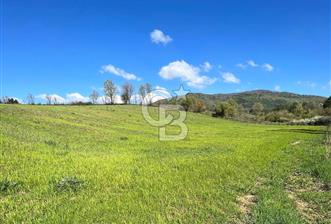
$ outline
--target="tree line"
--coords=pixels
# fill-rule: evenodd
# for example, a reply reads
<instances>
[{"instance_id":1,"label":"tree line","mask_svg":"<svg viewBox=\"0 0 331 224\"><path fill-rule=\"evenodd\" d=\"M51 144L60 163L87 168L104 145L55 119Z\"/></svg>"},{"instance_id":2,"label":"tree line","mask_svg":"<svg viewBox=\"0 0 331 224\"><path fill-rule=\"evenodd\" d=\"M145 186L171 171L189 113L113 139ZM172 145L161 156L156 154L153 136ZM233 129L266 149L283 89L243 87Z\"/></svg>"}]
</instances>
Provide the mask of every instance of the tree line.
<instances>
[{"instance_id":1,"label":"tree line","mask_svg":"<svg viewBox=\"0 0 331 224\"><path fill-rule=\"evenodd\" d=\"M102 97L97 90L93 90L89 96L89 101L87 102L77 101L69 102L69 104L100 104L98 103L107 104L117 104L116 99L120 93L120 98L124 104L129 104L133 103L138 104L137 99L133 99L135 92L133 85L127 82L123 85L120 91L118 87L112 80L105 80L103 87L103 91L104 95ZM140 103L145 102L143 103L151 104L150 97L149 95L152 91L152 85L149 83L145 83L140 85L137 93L140 99ZM64 104L64 102L60 102L57 97L55 97L49 94L45 95L46 104L50 105L53 104L57 105L58 104ZM0 99L0 103L5 104L18 104L20 103L17 99L5 96ZM26 104L30 104L32 105L36 104L35 96L33 94L29 93L26 98Z\"/></svg>"},{"instance_id":2,"label":"tree line","mask_svg":"<svg viewBox=\"0 0 331 224\"><path fill-rule=\"evenodd\" d=\"M200 113L205 113L209 114L214 117L218 117L242 121L267 122L289 122L296 119L306 119L318 116L331 116L331 97L327 98L324 103L306 102L295 102L284 105L279 107L272 110L266 110L263 104L259 102L254 103L251 108L245 108L240 104L233 99L218 102L210 108L206 107L204 102L196 97L192 94L186 95L186 99L181 99L177 101L176 99L172 99L166 102L173 104L178 104L182 106L186 111L190 111Z\"/></svg>"},{"instance_id":3,"label":"tree line","mask_svg":"<svg viewBox=\"0 0 331 224\"><path fill-rule=\"evenodd\" d=\"M118 93L118 87L110 80L106 80L104 83L103 92L104 90L104 104L115 104L116 102L116 97ZM123 103L124 104L131 104L132 100L136 101L132 103L137 104L136 99L132 99L134 95L135 91L133 85L127 82L123 85L122 86L121 94L120 96ZM152 85L148 83L144 83L146 84L141 84L137 93L140 98L140 103L144 103L143 102L146 98L146 96L152 92ZM97 100L99 96L97 91L95 90L91 93L90 97L91 101L93 104L97 103Z\"/></svg>"}]
</instances>

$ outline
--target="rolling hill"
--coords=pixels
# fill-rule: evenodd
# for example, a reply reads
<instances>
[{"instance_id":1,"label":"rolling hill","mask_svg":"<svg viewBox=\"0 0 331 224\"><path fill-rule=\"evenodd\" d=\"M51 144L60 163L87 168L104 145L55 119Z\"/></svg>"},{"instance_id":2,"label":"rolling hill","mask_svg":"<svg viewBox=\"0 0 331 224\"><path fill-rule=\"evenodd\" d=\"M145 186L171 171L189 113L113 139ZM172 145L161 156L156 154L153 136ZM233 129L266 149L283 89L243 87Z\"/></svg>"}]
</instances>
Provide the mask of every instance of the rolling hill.
<instances>
[{"instance_id":1,"label":"rolling hill","mask_svg":"<svg viewBox=\"0 0 331 224\"><path fill-rule=\"evenodd\" d=\"M193 93L188 94L194 96L198 99L202 100L208 108L212 108L217 102L224 101L231 99L235 100L239 104L240 104L246 109L251 109L255 102L261 102L266 110L272 110L280 107L284 107L295 102L319 103L323 103L327 98L321 96L307 95L303 95L287 92L277 92L266 90L255 90L253 91L248 91L239 93L221 94L215 94Z\"/></svg>"}]
</instances>

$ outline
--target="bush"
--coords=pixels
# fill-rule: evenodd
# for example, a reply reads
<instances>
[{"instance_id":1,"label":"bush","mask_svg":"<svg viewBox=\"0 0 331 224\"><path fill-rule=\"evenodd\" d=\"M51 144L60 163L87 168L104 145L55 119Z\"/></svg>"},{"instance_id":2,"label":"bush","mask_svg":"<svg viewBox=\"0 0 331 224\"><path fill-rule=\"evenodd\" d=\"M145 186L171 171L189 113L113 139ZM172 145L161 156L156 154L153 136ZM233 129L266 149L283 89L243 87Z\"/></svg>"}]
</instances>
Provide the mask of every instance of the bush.
<instances>
[{"instance_id":1,"label":"bush","mask_svg":"<svg viewBox=\"0 0 331 224\"><path fill-rule=\"evenodd\" d=\"M296 125L330 125L331 123L331 117L327 116L316 116L316 117L304 119L296 120L292 120L294 121L289 122L289 124Z\"/></svg>"},{"instance_id":2,"label":"bush","mask_svg":"<svg viewBox=\"0 0 331 224\"><path fill-rule=\"evenodd\" d=\"M331 96L329 97L328 98L323 104L323 108L325 109L326 108L331 108Z\"/></svg>"},{"instance_id":3,"label":"bush","mask_svg":"<svg viewBox=\"0 0 331 224\"><path fill-rule=\"evenodd\" d=\"M238 117L239 114L238 113L239 110L237 109L239 108L237 103L233 100L231 99L225 102L221 102L216 105L215 110L213 114L214 117L234 118Z\"/></svg>"},{"instance_id":4,"label":"bush","mask_svg":"<svg viewBox=\"0 0 331 224\"><path fill-rule=\"evenodd\" d=\"M202 112L206 110L206 108L204 102L201 100L196 100L193 106L193 112L201 113Z\"/></svg>"},{"instance_id":5,"label":"bush","mask_svg":"<svg viewBox=\"0 0 331 224\"><path fill-rule=\"evenodd\" d=\"M265 117L265 121L274 122L281 122L281 118L279 114L280 113L275 112L272 112L268 113Z\"/></svg>"},{"instance_id":6,"label":"bush","mask_svg":"<svg viewBox=\"0 0 331 224\"><path fill-rule=\"evenodd\" d=\"M74 105L90 105L93 103L91 102L86 102L79 101L75 102L72 102L69 104Z\"/></svg>"},{"instance_id":7,"label":"bush","mask_svg":"<svg viewBox=\"0 0 331 224\"><path fill-rule=\"evenodd\" d=\"M264 107L263 104L262 104L258 102L256 103L254 103L253 107L252 105L251 113L252 113L257 116L259 116L263 115L264 111Z\"/></svg>"},{"instance_id":8,"label":"bush","mask_svg":"<svg viewBox=\"0 0 331 224\"><path fill-rule=\"evenodd\" d=\"M1 101L0 102L0 103L7 104L19 104L19 101L18 100L13 98L3 97Z\"/></svg>"},{"instance_id":9,"label":"bush","mask_svg":"<svg viewBox=\"0 0 331 224\"><path fill-rule=\"evenodd\" d=\"M245 122L249 122L256 121L256 117L254 115L247 113L240 113L240 114L237 120Z\"/></svg>"},{"instance_id":10,"label":"bush","mask_svg":"<svg viewBox=\"0 0 331 224\"><path fill-rule=\"evenodd\" d=\"M331 116L331 106L330 108L326 108L324 109L322 114L325 116Z\"/></svg>"}]
</instances>

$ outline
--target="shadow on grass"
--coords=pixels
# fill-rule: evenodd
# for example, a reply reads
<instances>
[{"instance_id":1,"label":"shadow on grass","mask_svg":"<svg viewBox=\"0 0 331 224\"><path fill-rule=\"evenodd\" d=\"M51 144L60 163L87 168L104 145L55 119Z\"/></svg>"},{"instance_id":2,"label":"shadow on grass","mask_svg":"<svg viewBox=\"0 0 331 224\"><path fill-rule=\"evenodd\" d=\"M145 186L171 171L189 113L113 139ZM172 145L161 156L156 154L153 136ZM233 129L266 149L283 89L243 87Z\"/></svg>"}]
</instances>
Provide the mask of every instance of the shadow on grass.
<instances>
[{"instance_id":1,"label":"shadow on grass","mask_svg":"<svg viewBox=\"0 0 331 224\"><path fill-rule=\"evenodd\" d=\"M292 132L299 133L312 134L316 134L321 135L326 133L327 132L323 130L319 130L303 129L272 129L274 130L269 130L267 131L276 132L283 132L294 133Z\"/></svg>"}]
</instances>

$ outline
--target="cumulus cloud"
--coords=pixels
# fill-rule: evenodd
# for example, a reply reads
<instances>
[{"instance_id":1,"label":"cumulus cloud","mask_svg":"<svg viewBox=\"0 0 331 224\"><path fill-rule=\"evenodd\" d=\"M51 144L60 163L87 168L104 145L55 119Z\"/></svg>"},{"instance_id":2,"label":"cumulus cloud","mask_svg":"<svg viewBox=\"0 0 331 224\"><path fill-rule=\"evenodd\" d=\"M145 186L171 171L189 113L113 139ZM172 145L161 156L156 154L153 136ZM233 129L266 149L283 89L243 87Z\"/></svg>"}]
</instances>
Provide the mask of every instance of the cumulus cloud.
<instances>
[{"instance_id":1,"label":"cumulus cloud","mask_svg":"<svg viewBox=\"0 0 331 224\"><path fill-rule=\"evenodd\" d=\"M45 101L48 101L48 99L46 98L50 97L51 101L56 104L56 103L61 104L79 102L87 102L89 101L89 97L82 96L81 94L76 92L77 93L70 93L66 94L66 96L64 99L63 97L56 94L40 94L35 97Z\"/></svg>"},{"instance_id":2,"label":"cumulus cloud","mask_svg":"<svg viewBox=\"0 0 331 224\"><path fill-rule=\"evenodd\" d=\"M201 65L201 68L204 70L202 71L208 72L212 69L212 65L207 61L205 62Z\"/></svg>"},{"instance_id":3,"label":"cumulus cloud","mask_svg":"<svg viewBox=\"0 0 331 224\"><path fill-rule=\"evenodd\" d=\"M222 74L223 81L227 83L233 83L238 84L240 83L240 79L237 78L234 74L229 72L226 72Z\"/></svg>"},{"instance_id":4,"label":"cumulus cloud","mask_svg":"<svg viewBox=\"0 0 331 224\"><path fill-rule=\"evenodd\" d=\"M274 69L274 67L270 64L266 63L261 66L264 70L268 72L272 72Z\"/></svg>"},{"instance_id":5,"label":"cumulus cloud","mask_svg":"<svg viewBox=\"0 0 331 224\"><path fill-rule=\"evenodd\" d=\"M178 78L187 83L188 86L195 88L202 88L206 86L206 85L210 85L212 84L217 80L214 78L210 78L206 76L201 75L200 72L201 72L200 68L189 64L183 60L179 60L181 61L176 61L172 62L167 65L162 67L159 72L159 74L162 78L170 80L173 79Z\"/></svg>"},{"instance_id":6,"label":"cumulus cloud","mask_svg":"<svg viewBox=\"0 0 331 224\"><path fill-rule=\"evenodd\" d=\"M50 97L53 103L58 103L62 104L65 103L66 100L62 97L56 94L40 94L35 97L46 101L48 96L49 97Z\"/></svg>"},{"instance_id":7,"label":"cumulus cloud","mask_svg":"<svg viewBox=\"0 0 331 224\"><path fill-rule=\"evenodd\" d=\"M77 93L70 93L66 94L66 101L67 103L82 102L87 102L89 101L89 97L82 96L81 94L76 92Z\"/></svg>"},{"instance_id":8,"label":"cumulus cloud","mask_svg":"<svg viewBox=\"0 0 331 224\"><path fill-rule=\"evenodd\" d=\"M116 95L115 97L115 101L114 102L118 104L120 104L124 103L122 100L121 96L120 95Z\"/></svg>"},{"instance_id":9,"label":"cumulus cloud","mask_svg":"<svg viewBox=\"0 0 331 224\"><path fill-rule=\"evenodd\" d=\"M164 87L158 86L158 85L154 88L157 90L162 90L166 91L168 90Z\"/></svg>"},{"instance_id":10,"label":"cumulus cloud","mask_svg":"<svg viewBox=\"0 0 331 224\"><path fill-rule=\"evenodd\" d=\"M167 35L160 30L156 29L155 29L150 33L150 37L152 42L157 44L161 43L165 45L173 40L172 39L169 35Z\"/></svg>"},{"instance_id":11,"label":"cumulus cloud","mask_svg":"<svg viewBox=\"0 0 331 224\"><path fill-rule=\"evenodd\" d=\"M133 94L130 99L130 102L134 104L139 104L141 101L141 96L138 94Z\"/></svg>"},{"instance_id":12,"label":"cumulus cloud","mask_svg":"<svg viewBox=\"0 0 331 224\"><path fill-rule=\"evenodd\" d=\"M108 98L110 97L104 96L99 96L97 100L97 103L100 104L104 104L109 102L110 104L111 100Z\"/></svg>"},{"instance_id":13,"label":"cumulus cloud","mask_svg":"<svg viewBox=\"0 0 331 224\"><path fill-rule=\"evenodd\" d=\"M13 98L19 102L21 104L25 103L24 102L22 99L15 97L11 97Z\"/></svg>"},{"instance_id":14,"label":"cumulus cloud","mask_svg":"<svg viewBox=\"0 0 331 224\"><path fill-rule=\"evenodd\" d=\"M114 75L119 76L127 80L135 80L140 81L141 79L134 74L130 73L127 72L122 69L116 67L110 64L102 66L101 73L110 73Z\"/></svg>"},{"instance_id":15,"label":"cumulus cloud","mask_svg":"<svg viewBox=\"0 0 331 224\"><path fill-rule=\"evenodd\" d=\"M275 91L280 92L281 91L281 87L278 85L277 84L274 88Z\"/></svg>"},{"instance_id":16,"label":"cumulus cloud","mask_svg":"<svg viewBox=\"0 0 331 224\"><path fill-rule=\"evenodd\" d=\"M105 96L99 96L97 100L98 105L99 104L103 104L110 103L111 101L109 97ZM115 95L114 99L114 103L117 104L122 104L123 102L120 95Z\"/></svg>"},{"instance_id":17,"label":"cumulus cloud","mask_svg":"<svg viewBox=\"0 0 331 224\"><path fill-rule=\"evenodd\" d=\"M168 99L172 97L172 96L166 88L158 86L156 86L156 87L151 93L147 94L145 98L142 101L143 104L147 104L151 102L153 103L163 99Z\"/></svg>"}]
</instances>

